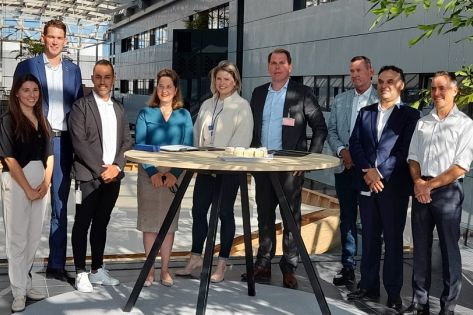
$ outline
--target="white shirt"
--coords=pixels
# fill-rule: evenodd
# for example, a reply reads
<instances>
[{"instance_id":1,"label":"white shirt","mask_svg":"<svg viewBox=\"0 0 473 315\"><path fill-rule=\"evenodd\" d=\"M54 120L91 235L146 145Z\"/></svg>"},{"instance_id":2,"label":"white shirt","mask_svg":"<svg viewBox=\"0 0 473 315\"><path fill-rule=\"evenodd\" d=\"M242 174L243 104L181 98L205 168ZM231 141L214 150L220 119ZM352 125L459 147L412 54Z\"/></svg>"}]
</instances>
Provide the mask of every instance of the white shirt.
<instances>
[{"instance_id":1,"label":"white shirt","mask_svg":"<svg viewBox=\"0 0 473 315\"><path fill-rule=\"evenodd\" d=\"M64 111L63 96L63 79L62 58L60 64L56 67L52 67L47 58L45 54L43 54L43 58L45 66L45 70L47 82L48 92L48 113L47 118L53 130L62 131L67 130L66 115Z\"/></svg>"},{"instance_id":2,"label":"white shirt","mask_svg":"<svg viewBox=\"0 0 473 315\"><path fill-rule=\"evenodd\" d=\"M382 104L378 104L377 126L377 140L379 141L381 137L382 133L389 118L392 113L394 106L398 106L399 108L399 103L396 104L388 109L384 109L381 105Z\"/></svg>"},{"instance_id":3,"label":"white shirt","mask_svg":"<svg viewBox=\"0 0 473 315\"><path fill-rule=\"evenodd\" d=\"M354 91L355 95L352 102L352 109L350 125L350 134L352 133L358 114L361 109L362 108L368 105L368 101L371 94L372 89L372 85L370 85L370 87L364 93L360 94L356 91L356 88Z\"/></svg>"},{"instance_id":4,"label":"white shirt","mask_svg":"<svg viewBox=\"0 0 473 315\"><path fill-rule=\"evenodd\" d=\"M112 164L115 158L117 145L117 119L112 100L110 98L106 101L102 100L93 90L93 95L97 104L101 120L102 128L102 147L103 153L102 157L104 164Z\"/></svg>"},{"instance_id":5,"label":"white shirt","mask_svg":"<svg viewBox=\"0 0 473 315\"><path fill-rule=\"evenodd\" d=\"M473 126L473 120L458 109L456 104L444 119L440 119L435 108L427 115L420 119L417 123L416 128L412 137L409 149L408 160L417 161L420 165L422 176L430 176L435 177L439 175L455 164L468 171L473 158Z\"/></svg>"}]
</instances>

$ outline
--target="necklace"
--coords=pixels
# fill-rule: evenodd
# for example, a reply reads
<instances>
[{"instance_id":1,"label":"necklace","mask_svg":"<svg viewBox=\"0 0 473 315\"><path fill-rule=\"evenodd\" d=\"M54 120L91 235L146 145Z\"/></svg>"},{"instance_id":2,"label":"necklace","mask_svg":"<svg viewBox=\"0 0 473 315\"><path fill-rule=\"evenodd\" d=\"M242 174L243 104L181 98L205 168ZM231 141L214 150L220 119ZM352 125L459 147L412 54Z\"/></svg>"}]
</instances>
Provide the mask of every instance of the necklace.
<instances>
[{"instance_id":1,"label":"necklace","mask_svg":"<svg viewBox=\"0 0 473 315\"><path fill-rule=\"evenodd\" d=\"M161 106L160 109L162 113L162 114L166 115L172 113L173 109L171 108L167 110L164 110Z\"/></svg>"}]
</instances>

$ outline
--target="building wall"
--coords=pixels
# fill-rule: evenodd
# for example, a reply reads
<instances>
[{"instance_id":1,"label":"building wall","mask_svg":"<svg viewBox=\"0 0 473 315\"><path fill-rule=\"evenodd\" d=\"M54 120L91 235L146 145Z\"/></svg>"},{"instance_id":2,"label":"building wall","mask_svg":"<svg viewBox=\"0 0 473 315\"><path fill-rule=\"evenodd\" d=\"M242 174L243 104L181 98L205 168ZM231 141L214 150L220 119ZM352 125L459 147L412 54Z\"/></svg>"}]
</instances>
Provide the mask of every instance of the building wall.
<instances>
[{"instance_id":1,"label":"building wall","mask_svg":"<svg viewBox=\"0 0 473 315\"><path fill-rule=\"evenodd\" d=\"M469 34L465 31L439 36L423 40L413 47L408 47L408 40L420 34L416 25L432 23L440 19L438 11L434 8L427 12L420 10L408 18L402 17L374 29L369 29L375 18L369 11L371 4L365 0L339 0L300 10L293 11L293 0L259 0L257 1L245 1L242 80L242 96L249 99L254 88L269 81L266 58L269 52L278 47L284 47L291 52L293 59L293 76L348 75L349 60L356 55L365 55L371 58L375 69L387 64L393 64L401 67L407 74L432 73L441 69L452 71L458 70L462 65L473 63L473 46L469 41L455 42ZM117 46L121 39L164 24L168 25L169 43L116 55L116 65L119 78L136 79L152 78L160 68L172 66L172 30L185 27L183 20L193 13L229 3L230 12L229 25L228 59L236 62L237 1L205 0L183 0L179 1L163 1L167 5L160 7L154 6L148 15L140 17L133 21L120 23L113 31ZM129 94L122 96L132 121L136 118L136 110L147 100L142 96ZM308 176L333 185L333 175L331 171L311 172ZM331 153L327 145L324 153ZM324 112L326 119L330 113Z\"/></svg>"},{"instance_id":2,"label":"building wall","mask_svg":"<svg viewBox=\"0 0 473 315\"><path fill-rule=\"evenodd\" d=\"M445 36L438 36L422 41L413 47L408 47L408 40L419 34L416 28L417 24L424 24L435 21L438 17L435 8L427 13L422 10L407 19L403 17L371 31L369 29L375 17L368 12L371 5L367 0L340 0L296 11L292 11L292 1L278 0L245 1L243 87L243 95L249 97L254 87L267 81L266 55L275 48L284 47L290 51L293 57L293 74L298 76L313 75L339 75L348 73L348 62L354 55L365 55L371 57L375 70L386 64L394 64L400 66L407 73L428 73L443 69L454 71L462 66L473 62L473 45L467 41L456 43L454 42L466 35L464 31Z\"/></svg>"},{"instance_id":3,"label":"building wall","mask_svg":"<svg viewBox=\"0 0 473 315\"><path fill-rule=\"evenodd\" d=\"M146 9L148 13L140 16L134 20L132 15L127 22L127 20L119 22L116 26L112 26L112 35L111 39L115 44L115 67L117 74L117 85L120 80L131 80L154 79L158 71L163 68L168 68L172 67L172 51L173 29L186 29L184 20L194 13L218 6L230 2L223 0L179 0L177 1L163 1L164 5L160 4L153 5ZM121 53L121 40L134 35L163 25L167 25L168 42L167 43ZM126 106L127 115L129 122L134 122L138 112L145 104L149 96L126 94L120 94L116 88L115 92L116 96L122 100ZM236 10L232 12L232 6L230 9L230 16L236 16Z\"/></svg>"}]
</instances>

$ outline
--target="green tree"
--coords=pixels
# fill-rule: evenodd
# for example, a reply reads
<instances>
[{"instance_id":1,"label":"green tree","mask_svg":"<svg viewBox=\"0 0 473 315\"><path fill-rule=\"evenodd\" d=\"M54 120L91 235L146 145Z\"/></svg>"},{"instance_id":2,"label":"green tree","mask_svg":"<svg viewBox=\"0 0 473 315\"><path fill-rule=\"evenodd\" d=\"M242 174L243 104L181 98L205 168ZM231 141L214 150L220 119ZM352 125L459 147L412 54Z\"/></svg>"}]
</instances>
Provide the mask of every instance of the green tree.
<instances>
[{"instance_id":1,"label":"green tree","mask_svg":"<svg viewBox=\"0 0 473 315\"><path fill-rule=\"evenodd\" d=\"M369 0L373 5L370 10L376 17L371 27L371 29L388 22L400 16L404 16L408 17L420 9L427 10L436 8L441 15L441 19L437 23L417 25L421 33L409 41L410 46L414 45L424 38L429 38L433 35L440 35L455 32L461 29L472 31L473 21L473 0ZM457 98L457 104L461 107L473 102L473 64L463 66L461 70L457 71L456 75L461 77L460 88L460 92ZM422 101L430 102L430 93L421 92ZM458 41L466 40L473 41L473 32Z\"/></svg>"},{"instance_id":2,"label":"green tree","mask_svg":"<svg viewBox=\"0 0 473 315\"><path fill-rule=\"evenodd\" d=\"M42 43L38 40L33 39L29 37L25 37L21 43L20 44L20 50L16 50L13 52L17 52L19 53L15 56L15 60L20 58L24 59L33 57L43 52L44 48L44 44Z\"/></svg>"}]
</instances>

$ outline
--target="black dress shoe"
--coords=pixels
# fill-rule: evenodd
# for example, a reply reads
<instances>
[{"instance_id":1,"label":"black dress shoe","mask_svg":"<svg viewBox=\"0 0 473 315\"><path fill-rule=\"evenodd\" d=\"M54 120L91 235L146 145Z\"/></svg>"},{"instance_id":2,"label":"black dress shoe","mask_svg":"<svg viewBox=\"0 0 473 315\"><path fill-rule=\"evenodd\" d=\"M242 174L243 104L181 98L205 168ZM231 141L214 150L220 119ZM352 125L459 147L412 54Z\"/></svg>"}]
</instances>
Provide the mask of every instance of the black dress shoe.
<instances>
[{"instance_id":1,"label":"black dress shoe","mask_svg":"<svg viewBox=\"0 0 473 315\"><path fill-rule=\"evenodd\" d=\"M395 311L400 312L402 309L402 300L400 296L398 295L389 295L388 298L386 306L388 307L395 310Z\"/></svg>"},{"instance_id":2,"label":"black dress shoe","mask_svg":"<svg viewBox=\"0 0 473 315\"><path fill-rule=\"evenodd\" d=\"M255 282L262 282L267 283L265 282L270 282L271 276L271 268L255 265L254 270L254 278ZM241 275L241 280L243 281L247 281L247 274L245 273Z\"/></svg>"},{"instance_id":3,"label":"black dress shoe","mask_svg":"<svg viewBox=\"0 0 473 315\"><path fill-rule=\"evenodd\" d=\"M369 290L361 288L357 290L348 294L347 296L348 300L352 300L371 299L375 299L379 298L379 290Z\"/></svg>"},{"instance_id":4,"label":"black dress shoe","mask_svg":"<svg viewBox=\"0 0 473 315\"><path fill-rule=\"evenodd\" d=\"M410 315L430 315L429 306L428 304L412 303L409 307L399 313L399 314Z\"/></svg>"},{"instance_id":5,"label":"black dress shoe","mask_svg":"<svg viewBox=\"0 0 473 315\"><path fill-rule=\"evenodd\" d=\"M55 279L57 280L66 282L71 283L75 282L75 277L72 277L67 271L63 269L47 268L46 271L46 278L51 279Z\"/></svg>"},{"instance_id":6,"label":"black dress shoe","mask_svg":"<svg viewBox=\"0 0 473 315\"><path fill-rule=\"evenodd\" d=\"M440 315L454 315L454 311L452 311L441 309L439 313L437 314Z\"/></svg>"},{"instance_id":7,"label":"black dress shoe","mask_svg":"<svg viewBox=\"0 0 473 315\"><path fill-rule=\"evenodd\" d=\"M343 267L340 271L333 279L333 284L337 286L348 285L353 285L355 282L355 274L353 269L351 268Z\"/></svg>"},{"instance_id":8,"label":"black dress shoe","mask_svg":"<svg viewBox=\"0 0 473 315\"><path fill-rule=\"evenodd\" d=\"M298 288L298 283L294 273L287 272L289 273L283 273L283 285L285 288L296 289Z\"/></svg>"}]
</instances>

